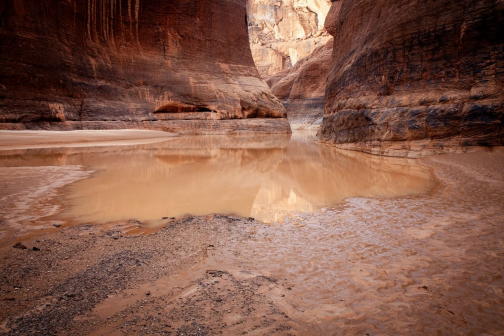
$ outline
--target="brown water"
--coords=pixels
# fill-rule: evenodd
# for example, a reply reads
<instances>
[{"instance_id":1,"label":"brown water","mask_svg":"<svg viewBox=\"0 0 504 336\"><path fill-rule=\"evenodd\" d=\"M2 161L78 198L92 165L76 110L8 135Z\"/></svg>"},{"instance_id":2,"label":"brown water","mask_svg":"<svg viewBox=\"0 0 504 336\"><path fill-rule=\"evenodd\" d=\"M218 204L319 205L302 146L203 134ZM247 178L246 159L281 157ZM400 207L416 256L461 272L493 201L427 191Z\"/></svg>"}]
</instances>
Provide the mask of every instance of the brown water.
<instances>
[{"instance_id":1,"label":"brown water","mask_svg":"<svg viewBox=\"0 0 504 336\"><path fill-rule=\"evenodd\" d=\"M94 171L90 178L83 179L70 185L61 200L64 210L59 219L70 218L79 222L110 222L133 219L141 221L151 226L162 225L162 217L178 217L186 214L203 215L214 213L226 213L255 218L267 223L282 222L288 216L298 213L313 212L355 196L386 198L425 193L432 189L434 184L429 171L408 160L379 158L367 155L341 152L315 143L311 133L295 133L291 136L269 136L262 139L245 137L205 136L183 137L161 143L135 146L32 150L3 156L2 166L83 166Z\"/></svg>"}]
</instances>

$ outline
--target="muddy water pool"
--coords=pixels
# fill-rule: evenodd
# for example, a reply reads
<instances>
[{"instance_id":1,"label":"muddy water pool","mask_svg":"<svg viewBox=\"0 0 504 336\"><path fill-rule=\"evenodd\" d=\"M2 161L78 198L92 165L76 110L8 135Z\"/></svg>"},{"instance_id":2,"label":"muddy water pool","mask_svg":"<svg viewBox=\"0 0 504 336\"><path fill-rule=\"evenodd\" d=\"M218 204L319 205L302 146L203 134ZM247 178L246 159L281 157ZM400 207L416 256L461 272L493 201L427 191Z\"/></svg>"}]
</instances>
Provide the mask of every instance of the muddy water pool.
<instances>
[{"instance_id":1,"label":"muddy water pool","mask_svg":"<svg viewBox=\"0 0 504 336\"><path fill-rule=\"evenodd\" d=\"M297 132L291 135L274 135L262 137L231 136L203 136L181 137L160 143L136 145L103 147L31 149L6 152L1 156L0 167L54 167L74 167L88 176L62 188L63 193L48 203L58 203L59 208L52 220L71 220L78 223L111 222L126 220L136 220L152 227L164 224L163 219L187 215L205 215L214 213L235 214L245 217L251 217L266 223L283 222L286 218L295 214L313 212L342 202L349 197L389 198L426 193L434 188L435 183L429 171L411 160L380 158L362 154L338 151L316 143L311 132ZM16 190L18 197L24 190ZM48 213L41 213L41 217L47 217ZM32 216L35 208L31 207Z\"/></svg>"}]
</instances>

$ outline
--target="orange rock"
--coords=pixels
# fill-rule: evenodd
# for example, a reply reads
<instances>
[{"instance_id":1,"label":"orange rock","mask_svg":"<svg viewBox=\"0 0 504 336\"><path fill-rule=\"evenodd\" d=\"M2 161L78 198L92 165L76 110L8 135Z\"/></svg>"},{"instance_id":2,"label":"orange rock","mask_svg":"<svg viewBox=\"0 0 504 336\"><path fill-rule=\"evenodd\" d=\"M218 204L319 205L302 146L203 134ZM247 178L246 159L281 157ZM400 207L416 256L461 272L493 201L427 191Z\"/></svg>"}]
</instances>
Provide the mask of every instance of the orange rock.
<instances>
[{"instance_id":1,"label":"orange rock","mask_svg":"<svg viewBox=\"0 0 504 336\"><path fill-rule=\"evenodd\" d=\"M222 119L268 118L271 132L289 132L285 110L259 75L254 64L248 41L245 0L202 1L162 0L93 0L54 2L21 0L17 1L3 1L0 5L0 129L36 128L61 129L142 127L177 130L191 124L179 122L198 119L203 132L211 132ZM232 122L229 132L241 128L237 122Z\"/></svg>"}]
</instances>

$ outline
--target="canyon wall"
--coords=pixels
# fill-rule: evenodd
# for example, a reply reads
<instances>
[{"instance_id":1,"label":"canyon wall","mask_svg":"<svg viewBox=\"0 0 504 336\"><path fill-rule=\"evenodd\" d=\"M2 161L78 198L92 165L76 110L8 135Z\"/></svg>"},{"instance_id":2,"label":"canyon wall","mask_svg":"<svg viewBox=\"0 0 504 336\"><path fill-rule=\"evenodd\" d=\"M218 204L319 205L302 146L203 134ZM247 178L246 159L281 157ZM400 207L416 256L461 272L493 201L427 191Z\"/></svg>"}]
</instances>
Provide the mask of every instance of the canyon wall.
<instances>
[{"instance_id":1,"label":"canyon wall","mask_svg":"<svg viewBox=\"0 0 504 336\"><path fill-rule=\"evenodd\" d=\"M274 95L278 97L287 110L290 124L293 129L309 129L318 127L324 114L326 82L331 63L333 48L333 43L331 39L330 41L314 50L313 53L298 62L293 68L282 71L270 77L267 81L271 88Z\"/></svg>"},{"instance_id":2,"label":"canyon wall","mask_svg":"<svg viewBox=\"0 0 504 336\"><path fill-rule=\"evenodd\" d=\"M334 2L326 22L326 29L334 35L334 51L329 72L326 94L325 116L318 136L320 140L345 148L386 155L411 156L450 151L456 148L479 145L491 146L504 144L504 0L395 0L344 0Z\"/></svg>"},{"instance_id":3,"label":"canyon wall","mask_svg":"<svg viewBox=\"0 0 504 336\"><path fill-rule=\"evenodd\" d=\"M308 56L318 47L324 44L331 38L324 28L324 22L331 4L330 0L249 0L248 11L248 21L250 40L253 57L256 65L262 77L266 78L283 70L292 68L300 60Z\"/></svg>"},{"instance_id":4,"label":"canyon wall","mask_svg":"<svg viewBox=\"0 0 504 336\"><path fill-rule=\"evenodd\" d=\"M290 132L285 110L259 75L253 61L248 38L246 10L246 0L205 1L201 0L6 0L0 2L0 129L90 129L113 128L147 128L178 132L205 133L224 133L236 131Z\"/></svg>"}]
</instances>

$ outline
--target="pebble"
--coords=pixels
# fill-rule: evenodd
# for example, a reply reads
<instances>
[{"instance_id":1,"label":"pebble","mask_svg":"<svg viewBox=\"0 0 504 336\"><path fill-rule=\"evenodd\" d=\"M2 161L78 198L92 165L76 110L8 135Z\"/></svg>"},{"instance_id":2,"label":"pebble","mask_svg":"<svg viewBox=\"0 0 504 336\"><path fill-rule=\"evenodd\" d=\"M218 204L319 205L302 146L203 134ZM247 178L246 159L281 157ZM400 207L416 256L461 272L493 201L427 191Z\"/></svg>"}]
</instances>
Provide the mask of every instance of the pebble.
<instances>
[{"instance_id":1,"label":"pebble","mask_svg":"<svg viewBox=\"0 0 504 336\"><path fill-rule=\"evenodd\" d=\"M19 242L14 245L13 246L14 248L21 249L26 249L28 248L21 243Z\"/></svg>"}]
</instances>

